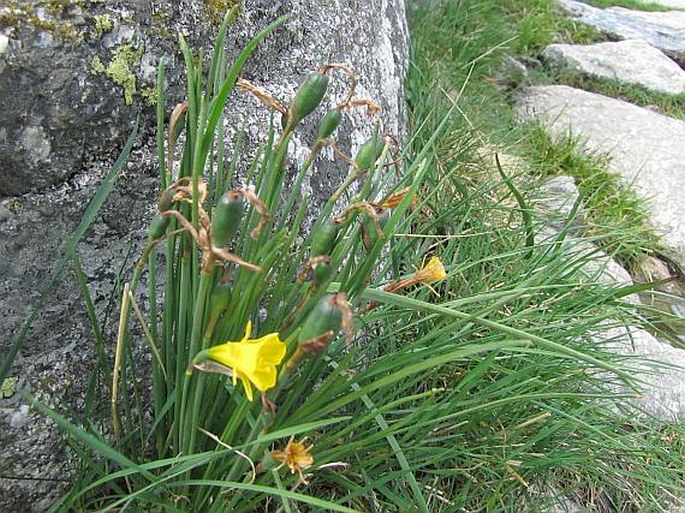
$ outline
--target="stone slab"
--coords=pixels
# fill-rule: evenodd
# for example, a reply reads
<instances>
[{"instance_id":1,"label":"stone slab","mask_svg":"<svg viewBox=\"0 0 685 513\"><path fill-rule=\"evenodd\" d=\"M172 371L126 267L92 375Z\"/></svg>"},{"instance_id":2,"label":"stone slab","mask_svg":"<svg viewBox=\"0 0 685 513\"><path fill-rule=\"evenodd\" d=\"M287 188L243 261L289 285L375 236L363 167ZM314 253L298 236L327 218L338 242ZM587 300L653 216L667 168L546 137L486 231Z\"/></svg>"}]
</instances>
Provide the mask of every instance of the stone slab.
<instances>
[{"instance_id":1,"label":"stone slab","mask_svg":"<svg viewBox=\"0 0 685 513\"><path fill-rule=\"evenodd\" d=\"M583 23L594 27L619 39L642 39L671 55L685 55L685 11L647 12L632 10L619 7L612 7L604 9L596 8L575 0L557 0L563 9Z\"/></svg>"},{"instance_id":2,"label":"stone slab","mask_svg":"<svg viewBox=\"0 0 685 513\"><path fill-rule=\"evenodd\" d=\"M625 182L631 184L639 196L646 199L653 224L662 237L663 242L672 250L674 261L685 267L685 122L677 120L625 102L565 86L533 86L525 90L519 101L518 114L520 119L536 119L547 125L553 137L562 137L571 134L579 137L587 150L608 154L612 157L608 169L621 175Z\"/></svg>"},{"instance_id":3,"label":"stone slab","mask_svg":"<svg viewBox=\"0 0 685 513\"><path fill-rule=\"evenodd\" d=\"M543 57L550 67L560 69L569 68L591 76L617 80L623 83L640 85L652 91L669 94L678 94L685 93L685 71L661 51L643 40L624 40L626 41L601 43L590 45L552 44L543 51Z\"/></svg>"},{"instance_id":4,"label":"stone slab","mask_svg":"<svg viewBox=\"0 0 685 513\"><path fill-rule=\"evenodd\" d=\"M665 422L685 422L685 350L674 347L657 339L645 330L634 327L622 327L618 326L594 335L595 342L603 344L606 350L627 357L625 364L635 371L635 376L641 386L641 391L632 403L650 417Z\"/></svg>"}]
</instances>

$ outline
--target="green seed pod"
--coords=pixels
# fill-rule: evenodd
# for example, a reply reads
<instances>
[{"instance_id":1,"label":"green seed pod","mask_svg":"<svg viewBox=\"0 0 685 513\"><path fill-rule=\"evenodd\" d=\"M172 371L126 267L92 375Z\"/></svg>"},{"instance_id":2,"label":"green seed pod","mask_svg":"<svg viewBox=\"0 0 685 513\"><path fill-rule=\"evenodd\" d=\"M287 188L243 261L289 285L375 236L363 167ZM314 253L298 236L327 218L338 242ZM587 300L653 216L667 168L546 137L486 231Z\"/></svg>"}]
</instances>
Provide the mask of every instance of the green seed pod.
<instances>
[{"instance_id":1,"label":"green seed pod","mask_svg":"<svg viewBox=\"0 0 685 513\"><path fill-rule=\"evenodd\" d=\"M217 283L214 287L210 295L210 310L212 313L219 314L227 308L231 297L232 290L229 283L223 284Z\"/></svg>"},{"instance_id":2,"label":"green seed pod","mask_svg":"<svg viewBox=\"0 0 685 513\"><path fill-rule=\"evenodd\" d=\"M148 230L148 241L151 242L155 241L163 237L165 233L167 227L169 223L169 218L158 214L154 218L151 223Z\"/></svg>"},{"instance_id":3,"label":"green seed pod","mask_svg":"<svg viewBox=\"0 0 685 513\"><path fill-rule=\"evenodd\" d=\"M335 244L339 229L339 224L332 221L328 221L317 230L312 239L311 252L312 257L323 255L329 255L331 252Z\"/></svg>"},{"instance_id":4,"label":"green seed pod","mask_svg":"<svg viewBox=\"0 0 685 513\"><path fill-rule=\"evenodd\" d=\"M312 113L321 102L326 92L329 80L328 76L319 72L312 72L304 81L298 90L293 100L289 109L289 124L293 127L303 120L307 116Z\"/></svg>"},{"instance_id":5,"label":"green seed pod","mask_svg":"<svg viewBox=\"0 0 685 513\"><path fill-rule=\"evenodd\" d=\"M318 287L327 282L331 277L333 272L333 268L331 264L322 260L314 265L313 270L314 284Z\"/></svg>"},{"instance_id":6,"label":"green seed pod","mask_svg":"<svg viewBox=\"0 0 685 513\"><path fill-rule=\"evenodd\" d=\"M326 139L331 136L336 129L340 124L343 117L342 112L336 109L331 109L325 115L320 122L317 136L317 140L321 140Z\"/></svg>"},{"instance_id":7,"label":"green seed pod","mask_svg":"<svg viewBox=\"0 0 685 513\"><path fill-rule=\"evenodd\" d=\"M242 194L233 191L225 193L221 196L216 205L214 210L211 229L212 237L212 242L214 246L222 248L227 246L239 228L244 212L244 200Z\"/></svg>"},{"instance_id":8,"label":"green seed pod","mask_svg":"<svg viewBox=\"0 0 685 513\"><path fill-rule=\"evenodd\" d=\"M366 250L370 252L378 240L379 236L375 221L369 216L366 217L362 225L362 240ZM384 229L390 217L390 210L384 210L379 216L378 223L382 231Z\"/></svg>"},{"instance_id":9,"label":"green seed pod","mask_svg":"<svg viewBox=\"0 0 685 513\"><path fill-rule=\"evenodd\" d=\"M159 212L164 213L172 207L173 203L173 198L176 192L173 188L171 188L164 191L160 197L157 204Z\"/></svg>"},{"instance_id":10,"label":"green seed pod","mask_svg":"<svg viewBox=\"0 0 685 513\"><path fill-rule=\"evenodd\" d=\"M341 329L343 313L337 304L335 295L326 295L318 302L305 321L297 341L301 344L330 332L336 333Z\"/></svg>"},{"instance_id":11,"label":"green seed pod","mask_svg":"<svg viewBox=\"0 0 685 513\"><path fill-rule=\"evenodd\" d=\"M385 144L384 140L376 134L362 144L357 153L355 161L360 170L367 170L373 166L380 157L383 151Z\"/></svg>"}]
</instances>

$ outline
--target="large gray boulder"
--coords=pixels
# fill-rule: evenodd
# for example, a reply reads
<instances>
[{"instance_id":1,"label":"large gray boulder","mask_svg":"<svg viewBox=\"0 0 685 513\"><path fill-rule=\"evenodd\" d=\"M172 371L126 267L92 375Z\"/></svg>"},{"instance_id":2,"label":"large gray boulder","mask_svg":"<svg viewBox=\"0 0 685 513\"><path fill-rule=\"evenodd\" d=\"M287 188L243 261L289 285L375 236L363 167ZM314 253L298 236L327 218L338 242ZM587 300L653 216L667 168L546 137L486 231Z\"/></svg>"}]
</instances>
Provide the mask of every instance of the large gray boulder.
<instances>
[{"instance_id":1,"label":"large gray boulder","mask_svg":"<svg viewBox=\"0 0 685 513\"><path fill-rule=\"evenodd\" d=\"M236 2L196 0L119 1L9 2L0 7L0 169L0 334L0 358L5 361L11 342L37 299L62 251L64 235L74 230L86 206L132 128L133 120L141 113L142 132L131 159L104 208L78 248L98 313L104 314L118 271L130 249L134 259L157 192L154 134L154 107L148 104L160 58L168 62L168 109L183 98L185 85L176 34L184 32L191 46L208 54L226 6ZM359 75L358 95L375 99L382 107L384 130L401 134L405 124L403 78L407 68L408 38L403 3L386 0L351 0L342 2L247 0L230 32L227 53L234 57L250 37L279 16L289 14L289 20L261 43L242 75L287 102L305 75L320 65L333 60L351 65ZM35 323L9 374L44 402L80 412L95 359L94 345L74 278L67 274ZM65 448L53 424L25 406L9 385L0 399L0 511L40 511L55 497L68 477ZM231 99L226 134L232 138L245 118L248 146L262 135L270 115L251 97L238 93ZM325 197L348 170L323 160L308 186L315 202ZM339 129L339 142L351 152L372 132L374 122L358 112ZM294 140L292 158L301 157L303 147L310 145L314 120Z\"/></svg>"},{"instance_id":2,"label":"large gray boulder","mask_svg":"<svg viewBox=\"0 0 685 513\"><path fill-rule=\"evenodd\" d=\"M619 39L642 39L672 56L682 56L685 52L685 12L681 11L655 12L646 12L616 7L612 7L604 9L597 8L576 0L558 0L559 4L571 15L583 23L594 27Z\"/></svg>"},{"instance_id":3,"label":"large gray boulder","mask_svg":"<svg viewBox=\"0 0 685 513\"><path fill-rule=\"evenodd\" d=\"M663 237L663 242L673 251L672 256L681 267L685 267L685 214L682 193L685 189L685 122L671 118L625 102L565 86L541 86L526 89L520 100L519 115L521 119L535 119L547 126L554 137L563 137L571 134L579 138L587 150L610 155L609 170L618 173L647 203L653 224Z\"/></svg>"},{"instance_id":4,"label":"large gray boulder","mask_svg":"<svg viewBox=\"0 0 685 513\"><path fill-rule=\"evenodd\" d=\"M635 84L656 92L668 94L685 94L685 72L677 64L658 49L641 40L626 40L617 42L608 42L589 45L555 44L548 46L543 52L542 56L550 67L557 69L570 69L590 76L611 79L628 84Z\"/></svg>"}]
</instances>

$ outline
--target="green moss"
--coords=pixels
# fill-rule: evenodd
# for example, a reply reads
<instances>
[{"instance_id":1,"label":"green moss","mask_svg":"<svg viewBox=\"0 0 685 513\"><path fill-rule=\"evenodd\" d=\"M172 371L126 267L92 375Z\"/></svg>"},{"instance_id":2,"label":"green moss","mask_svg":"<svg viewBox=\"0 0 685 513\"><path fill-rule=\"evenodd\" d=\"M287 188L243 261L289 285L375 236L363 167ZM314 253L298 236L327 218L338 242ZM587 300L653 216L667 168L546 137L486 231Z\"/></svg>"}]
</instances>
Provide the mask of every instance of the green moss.
<instances>
[{"instance_id":1,"label":"green moss","mask_svg":"<svg viewBox=\"0 0 685 513\"><path fill-rule=\"evenodd\" d=\"M99 56L95 55L91 60L90 63L90 67L91 71L95 74L100 74L105 73L106 69Z\"/></svg>"},{"instance_id":2,"label":"green moss","mask_svg":"<svg viewBox=\"0 0 685 513\"><path fill-rule=\"evenodd\" d=\"M100 15L95 15L93 18L95 24L93 29L91 31L91 36L95 39L99 39L106 33L112 30L114 25L110 15L108 14L104 14Z\"/></svg>"},{"instance_id":3,"label":"green moss","mask_svg":"<svg viewBox=\"0 0 685 513\"><path fill-rule=\"evenodd\" d=\"M137 81L134 70L139 66L143 51L143 45L136 47L131 44L121 46L115 50L109 63L105 66L98 56L93 57L90 62L90 69L95 74L104 74L113 82L123 88L125 102L128 106L133 102L133 98L136 93Z\"/></svg>"},{"instance_id":4,"label":"green moss","mask_svg":"<svg viewBox=\"0 0 685 513\"><path fill-rule=\"evenodd\" d=\"M18 199L14 198L6 200L2 203L4 207L8 209L11 213L17 214L21 212L23 208L23 207L21 203Z\"/></svg>"}]
</instances>

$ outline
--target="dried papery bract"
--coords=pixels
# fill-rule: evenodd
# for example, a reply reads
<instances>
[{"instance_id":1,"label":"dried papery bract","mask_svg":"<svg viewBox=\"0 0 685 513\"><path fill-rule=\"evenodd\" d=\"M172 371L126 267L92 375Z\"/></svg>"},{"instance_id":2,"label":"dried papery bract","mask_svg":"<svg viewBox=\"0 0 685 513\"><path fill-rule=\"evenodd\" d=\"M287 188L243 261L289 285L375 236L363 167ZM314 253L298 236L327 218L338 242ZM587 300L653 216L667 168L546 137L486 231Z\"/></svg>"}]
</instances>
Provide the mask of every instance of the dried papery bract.
<instances>
[{"instance_id":1,"label":"dried papery bract","mask_svg":"<svg viewBox=\"0 0 685 513\"><path fill-rule=\"evenodd\" d=\"M204 272L210 272L218 258L250 269L257 272L261 271L261 267L246 261L222 247L214 244L212 230L216 227L219 232L220 242L227 246L229 237L237 231L237 225L241 217L238 213L240 205L236 203L237 199L244 198L250 202L260 214L260 220L258 225L253 231L253 235L258 232L268 220L266 208L259 198L249 189L242 189L228 193L222 197L224 201L219 203L219 215L226 218L210 222L209 216L204 208L204 204L207 194L206 184L203 180L199 185L198 214L199 220L197 230L179 210L169 208L163 212L163 216L177 219L183 230L189 233L202 251L202 268ZM193 202L193 193L191 188L187 186L187 179L181 179L169 188L175 192L172 202Z\"/></svg>"},{"instance_id":2,"label":"dried papery bract","mask_svg":"<svg viewBox=\"0 0 685 513\"><path fill-rule=\"evenodd\" d=\"M338 109L342 110L346 108L354 96L358 82L358 78L351 66L343 63L333 62L324 65L319 69L323 73L327 73L331 70L336 69L343 71L348 77L350 81L348 92L344 100L338 105Z\"/></svg>"},{"instance_id":3,"label":"dried papery bract","mask_svg":"<svg viewBox=\"0 0 685 513\"><path fill-rule=\"evenodd\" d=\"M173 157L175 150L175 146L181 131L184 128L188 106L187 100L176 105L172 112L169 122L167 141L167 157L166 168L167 176L171 178L172 172Z\"/></svg>"},{"instance_id":4,"label":"dried papery bract","mask_svg":"<svg viewBox=\"0 0 685 513\"><path fill-rule=\"evenodd\" d=\"M287 117L288 115L288 108L269 93L269 92L262 88L253 84L247 80L240 78L237 81L237 86L241 89L253 95L268 108L278 112Z\"/></svg>"}]
</instances>

